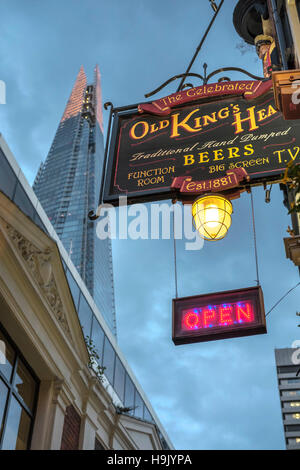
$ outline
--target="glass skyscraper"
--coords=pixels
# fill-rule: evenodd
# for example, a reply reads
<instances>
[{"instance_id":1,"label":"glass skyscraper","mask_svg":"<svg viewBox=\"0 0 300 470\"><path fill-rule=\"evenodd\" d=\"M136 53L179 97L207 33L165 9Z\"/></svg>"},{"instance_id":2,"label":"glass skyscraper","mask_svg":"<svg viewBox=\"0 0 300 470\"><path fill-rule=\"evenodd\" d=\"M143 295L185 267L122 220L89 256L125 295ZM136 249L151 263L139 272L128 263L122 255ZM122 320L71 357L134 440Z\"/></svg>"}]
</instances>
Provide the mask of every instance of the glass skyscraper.
<instances>
[{"instance_id":1,"label":"glass skyscraper","mask_svg":"<svg viewBox=\"0 0 300 470\"><path fill-rule=\"evenodd\" d=\"M111 244L111 239L101 240L96 237L96 223L88 220L88 212L97 208L100 189L104 154L102 102L101 95L100 73L97 65L94 71L94 80L93 84L87 84L87 78L82 66L80 70L45 162L41 164L34 181L33 188L37 196L75 266L84 281L96 304L115 335L116 329L112 261Z\"/></svg>"}]
</instances>

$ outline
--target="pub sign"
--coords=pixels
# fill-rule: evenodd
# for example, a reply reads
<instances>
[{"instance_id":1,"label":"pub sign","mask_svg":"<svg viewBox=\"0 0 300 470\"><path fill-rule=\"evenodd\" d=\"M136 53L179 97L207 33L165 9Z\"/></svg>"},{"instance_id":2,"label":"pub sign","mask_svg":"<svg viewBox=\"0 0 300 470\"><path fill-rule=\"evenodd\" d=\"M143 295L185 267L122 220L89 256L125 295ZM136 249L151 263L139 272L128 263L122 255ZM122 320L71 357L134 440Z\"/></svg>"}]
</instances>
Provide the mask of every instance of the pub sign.
<instances>
[{"instance_id":1,"label":"pub sign","mask_svg":"<svg viewBox=\"0 0 300 470\"><path fill-rule=\"evenodd\" d=\"M218 180L233 170L244 169L248 176L248 184L252 185L272 181L279 181L289 161L300 162L300 120L285 121L275 106L271 82L245 81L206 85L175 94L152 103L145 103L127 112L116 112L114 116L105 187L104 202L118 204L118 196L127 196L128 203L173 198L177 190L171 187L175 177L188 177L189 181Z\"/></svg>"}]
</instances>

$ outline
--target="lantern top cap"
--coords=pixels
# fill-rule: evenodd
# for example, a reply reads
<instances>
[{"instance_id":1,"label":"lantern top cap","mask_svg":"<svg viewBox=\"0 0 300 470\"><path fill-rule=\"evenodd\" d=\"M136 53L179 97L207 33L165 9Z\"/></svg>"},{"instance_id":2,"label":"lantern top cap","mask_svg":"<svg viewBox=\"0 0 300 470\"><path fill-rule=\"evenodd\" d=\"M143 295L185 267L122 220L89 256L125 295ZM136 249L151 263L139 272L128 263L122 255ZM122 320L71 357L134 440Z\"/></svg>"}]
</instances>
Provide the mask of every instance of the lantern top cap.
<instances>
[{"instance_id":1,"label":"lantern top cap","mask_svg":"<svg viewBox=\"0 0 300 470\"><path fill-rule=\"evenodd\" d=\"M266 35L261 34L261 35L256 36L254 40L255 45L258 46L264 44L272 43L274 40L274 38L272 36Z\"/></svg>"},{"instance_id":2,"label":"lantern top cap","mask_svg":"<svg viewBox=\"0 0 300 470\"><path fill-rule=\"evenodd\" d=\"M231 205L231 203L228 197L224 196L223 194L211 192L212 193L205 193L200 195L194 202L195 203L201 199L212 198L217 198L228 201Z\"/></svg>"}]
</instances>

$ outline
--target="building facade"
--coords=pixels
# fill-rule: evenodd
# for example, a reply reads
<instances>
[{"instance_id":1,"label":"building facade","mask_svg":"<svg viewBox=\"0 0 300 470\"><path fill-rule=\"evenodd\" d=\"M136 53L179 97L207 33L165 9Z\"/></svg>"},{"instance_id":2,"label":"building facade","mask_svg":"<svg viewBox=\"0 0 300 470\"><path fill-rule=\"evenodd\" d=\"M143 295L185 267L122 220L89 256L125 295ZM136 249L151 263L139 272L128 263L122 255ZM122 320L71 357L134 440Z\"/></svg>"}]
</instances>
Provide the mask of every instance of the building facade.
<instances>
[{"instance_id":1,"label":"building facade","mask_svg":"<svg viewBox=\"0 0 300 470\"><path fill-rule=\"evenodd\" d=\"M169 438L117 344L116 339L94 301L31 187L27 181L0 133L0 251L1 255L0 272L0 449L67 449L159 450L173 448Z\"/></svg>"},{"instance_id":2,"label":"building facade","mask_svg":"<svg viewBox=\"0 0 300 470\"><path fill-rule=\"evenodd\" d=\"M280 400L283 422L286 447L289 450L300 450L300 362L300 349L286 348L281 349L275 349L275 356L277 372Z\"/></svg>"},{"instance_id":3,"label":"building facade","mask_svg":"<svg viewBox=\"0 0 300 470\"><path fill-rule=\"evenodd\" d=\"M96 224L88 219L88 212L97 208L100 190L104 152L103 135L103 123L100 76L99 69L97 65L94 72L94 82L88 85L83 66L80 70L45 162L40 165L33 186L34 191L48 216L51 223L101 312L112 330L116 335L116 326L113 279L111 244L111 239L99 240L96 234Z\"/></svg>"}]
</instances>

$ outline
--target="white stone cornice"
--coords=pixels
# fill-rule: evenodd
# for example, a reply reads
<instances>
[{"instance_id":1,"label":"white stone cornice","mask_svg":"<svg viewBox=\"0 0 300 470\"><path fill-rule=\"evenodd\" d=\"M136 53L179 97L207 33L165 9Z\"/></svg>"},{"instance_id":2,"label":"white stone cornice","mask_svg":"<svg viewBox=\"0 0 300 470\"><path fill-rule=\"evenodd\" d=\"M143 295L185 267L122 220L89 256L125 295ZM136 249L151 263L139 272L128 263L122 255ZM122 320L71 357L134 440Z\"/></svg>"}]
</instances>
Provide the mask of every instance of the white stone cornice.
<instances>
[{"instance_id":1,"label":"white stone cornice","mask_svg":"<svg viewBox=\"0 0 300 470\"><path fill-rule=\"evenodd\" d=\"M4 229L10 240L16 248L18 253L25 262L27 268L34 280L37 284L49 304L54 315L63 330L67 335L69 339L73 342L70 329L54 276L51 261L53 254L49 246L43 251L39 249L32 243L28 240L17 230L9 224L0 218L1 226Z\"/></svg>"}]
</instances>

